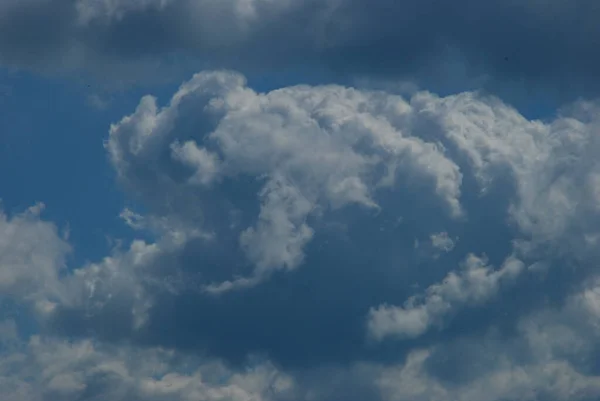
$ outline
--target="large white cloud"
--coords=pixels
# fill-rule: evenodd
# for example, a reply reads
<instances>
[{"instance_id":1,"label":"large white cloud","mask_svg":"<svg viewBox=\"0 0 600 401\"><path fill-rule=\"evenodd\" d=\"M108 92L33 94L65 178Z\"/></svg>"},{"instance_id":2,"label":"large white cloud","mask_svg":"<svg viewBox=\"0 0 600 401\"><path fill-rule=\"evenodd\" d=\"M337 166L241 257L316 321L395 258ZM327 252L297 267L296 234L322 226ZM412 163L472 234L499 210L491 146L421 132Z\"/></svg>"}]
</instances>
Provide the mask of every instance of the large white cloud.
<instances>
[{"instance_id":1,"label":"large white cloud","mask_svg":"<svg viewBox=\"0 0 600 401\"><path fill-rule=\"evenodd\" d=\"M353 341L364 341L364 319L371 307L370 334L376 338L391 336L432 339L431 326L445 329L464 324L469 314L511 298L505 307L510 321L536 306L539 296L560 299L591 270L598 220L595 181L595 104L580 103L562 111L554 121L529 120L497 99L470 93L441 97L422 91L407 99L380 91L364 91L338 86L297 86L260 94L247 87L243 77L233 72L204 72L183 84L163 108L150 96L143 97L136 111L112 126L106 146L123 187L149 208L146 219L165 232L176 229L199 234L202 240L181 249L185 257L172 256L170 277L178 276L173 292L219 293L245 288L241 295L222 295L221 303L232 325L217 329L217 319L210 326L220 340L215 343L207 330L199 342L223 351L232 330L253 330L250 321L238 318L269 299L266 294L288 292L287 298L278 298L281 305L271 305L256 318L276 333L288 332L275 322L303 291L301 281L323 282L323 294L313 284L315 300L326 298L333 308L344 308L344 298L333 301L337 290L347 297L353 285L372 281L353 302L346 323L354 330L359 326L363 337L352 333ZM194 301L181 305L181 317L166 318L165 311L150 308L147 335L160 343L166 338L151 333L187 318L190 304L207 311L212 302L204 295L190 295ZM269 345L268 335L255 332L237 345L239 354L254 349L281 354ZM548 287L549 295L535 283L544 278L539 266L551 266L549 275L565 285ZM416 302L409 279L427 287L422 303ZM282 279L278 272L305 270L301 279ZM350 340L338 344L350 354L363 346L349 347ZM490 254L494 261L486 263L470 254ZM155 269L152 281L159 282L165 270ZM460 273L453 272L464 257L467 267ZM432 242L415 250L412 242ZM303 315L310 319L308 302ZM192 337L187 337L186 346L193 346ZM576 274L567 269L577 263ZM315 338L315 347L324 344Z\"/></svg>"},{"instance_id":2,"label":"large white cloud","mask_svg":"<svg viewBox=\"0 0 600 401\"><path fill-rule=\"evenodd\" d=\"M39 216L44 207L43 203L31 207L21 214L9 217L0 210L0 295L12 297L34 303L43 308L48 298L61 299L62 295L60 278L66 267L66 258L72 249L67 241L58 232L57 228L53 223L40 221Z\"/></svg>"},{"instance_id":3,"label":"large white cloud","mask_svg":"<svg viewBox=\"0 0 600 401\"><path fill-rule=\"evenodd\" d=\"M145 235L96 262L63 270L69 246L53 224L41 220L36 209L0 220L0 294L36 307L40 334L25 344L18 341L23 322L0 324L2 379L14 400L60 399L236 399L309 400L366 399L557 400L598 398L598 369L593 357L598 351L599 290L594 277L598 220L597 105L583 102L563 111L552 121L530 121L501 101L472 93L443 97L421 91L408 99L381 91L365 91L339 86L297 86L266 93L253 92L241 75L230 72L203 72L183 84L163 107L151 95L143 98L134 112L112 125L105 146L123 189L141 205L140 211L123 210L124 222ZM250 355L260 355L256 372L239 373ZM371 316L370 335L390 341L369 342L364 318ZM173 349L173 360L159 355L165 348Z\"/></svg>"},{"instance_id":4,"label":"large white cloud","mask_svg":"<svg viewBox=\"0 0 600 401\"><path fill-rule=\"evenodd\" d=\"M309 220L353 203L374 210L381 209L377 199L402 184L412 191L422 188L439 199L438 203L452 218L469 220L469 213L460 202L464 174L474 179L481 196L502 186L507 215L520 233L528 245L549 244L564 249L594 238L597 218L596 163L591 155L595 147L593 105L581 104L569 113L588 113L579 119L564 113L551 123L527 120L515 110L497 100L467 93L441 98L426 92L417 93L408 101L398 96L334 86L311 87L297 86L260 94L247 87L242 76L227 72L199 73L180 87L167 106L160 108L153 97L144 97L134 114L113 125L107 147L113 164L126 187L150 205L154 213L192 223L211 233L224 224L222 219L249 212L235 205L237 195L255 198L260 189L260 215L250 216L248 221L258 218L256 226L239 227L231 221L231 226L250 260L262 271L280 268L294 268L302 262L303 249L313 235Z\"/></svg>"},{"instance_id":5,"label":"large white cloud","mask_svg":"<svg viewBox=\"0 0 600 401\"><path fill-rule=\"evenodd\" d=\"M306 219L353 204L377 210L376 193L395 186L398 176L407 182L407 187L424 187L438 198L440 205L452 217L459 218L463 213L459 200L462 176L457 165L447 158L438 142L429 142L410 134L412 107L402 98L375 92L364 92L342 87L296 87L260 94L246 87L242 76L232 73L199 73L178 90L167 107L159 109L154 98L144 97L134 114L113 125L107 145L111 159L125 185L160 207L159 213L172 213L164 210L164 197L178 205L171 212L183 220L197 214L197 224L206 224L205 230L212 232L219 229L212 218L235 210L229 206L236 200L228 196L214 202L211 192L218 193L227 183L246 175L266 182L260 193L260 214L255 227L244 227L238 232L240 244L260 275L274 269L293 269L302 262L303 248L313 235Z\"/></svg>"}]
</instances>

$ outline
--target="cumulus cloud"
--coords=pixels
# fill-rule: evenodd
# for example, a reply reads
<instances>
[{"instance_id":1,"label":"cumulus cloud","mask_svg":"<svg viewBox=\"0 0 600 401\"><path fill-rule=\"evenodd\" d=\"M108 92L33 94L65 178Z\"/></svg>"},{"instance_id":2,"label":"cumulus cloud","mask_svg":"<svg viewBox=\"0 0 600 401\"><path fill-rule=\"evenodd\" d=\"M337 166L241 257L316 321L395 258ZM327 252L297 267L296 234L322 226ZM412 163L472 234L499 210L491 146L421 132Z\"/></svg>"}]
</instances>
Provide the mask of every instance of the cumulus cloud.
<instances>
[{"instance_id":1,"label":"cumulus cloud","mask_svg":"<svg viewBox=\"0 0 600 401\"><path fill-rule=\"evenodd\" d=\"M320 367L288 372L282 371L267 361L254 358L244 371L233 370L218 360L208 359L163 348L142 348L125 345L110 345L91 340L67 341L35 335L27 341L15 342L15 324L3 321L0 342L12 341L10 348L1 350L0 378L5 397L10 400L91 399L139 400L188 399L227 400L306 400L313 399L334 400L342 398L351 400L370 399L383 401L453 399L464 401L513 399L518 400L591 400L600 396L600 378L593 368L595 359L589 355L597 344L599 331L589 330L597 313L585 301L597 288L596 281L591 281L570 296L564 306L546 308L521 318L517 327L517 337L506 338L493 329L482 336L466 336L441 342L430 347L413 349L404 361L390 365L358 361L347 366Z\"/></svg>"},{"instance_id":2,"label":"cumulus cloud","mask_svg":"<svg viewBox=\"0 0 600 401\"><path fill-rule=\"evenodd\" d=\"M384 400L423 400L448 399L464 401L484 400L485 401L510 399L515 400L537 400L541 399L562 400L591 400L597 398L600 393L600 382L597 376L581 374L571 365L563 361L556 361L521 365L509 359L496 363L492 371L467 384L451 385L427 374L426 362L432 357L430 351L425 350L412 353L404 365L384 371L378 381Z\"/></svg>"},{"instance_id":3,"label":"cumulus cloud","mask_svg":"<svg viewBox=\"0 0 600 401\"><path fill-rule=\"evenodd\" d=\"M153 97L144 96L135 113L112 125L107 150L123 184L161 216L192 224L216 235L236 236L247 256L260 271L297 267L303 259L303 249L313 235L310 220L349 205L359 205L367 209L380 210L378 199L401 185L433 194L453 219L470 219L461 202L463 179L466 173L481 196L504 189L503 199L510 218L530 248L551 242L560 249L593 239L596 232L591 223L597 217L595 194L595 162L586 154L595 148L593 105L581 104L549 123L527 120L514 109L496 99L467 93L441 98L427 92L419 92L408 101L399 96L335 86L297 86L266 93L257 93L247 87L243 76L228 72L198 73L174 94L169 104L161 108ZM239 206L233 186L255 200L253 210L261 210L254 218ZM451 239L434 233L429 235L434 247L452 248ZM228 219L235 231L217 233L224 219ZM580 119L569 116L586 108L586 115ZM241 215L250 224L246 227L237 226ZM585 176L587 185L572 187Z\"/></svg>"},{"instance_id":4,"label":"cumulus cloud","mask_svg":"<svg viewBox=\"0 0 600 401\"><path fill-rule=\"evenodd\" d=\"M24 212L10 217L0 211L0 295L35 303L41 307L48 298L61 298L61 288L60 277L66 266L66 258L72 249L66 239L59 234L56 226L50 222L40 221L39 216L45 206L40 203L29 208Z\"/></svg>"},{"instance_id":5,"label":"cumulus cloud","mask_svg":"<svg viewBox=\"0 0 600 401\"><path fill-rule=\"evenodd\" d=\"M59 308L52 327L70 322L71 332L85 333L87 329L113 339L132 336L139 342L205 350L239 363L250 352L264 353L287 366L365 357L385 360L385 346L370 348L365 345L364 319L371 309L371 336L433 341L432 326L444 330L479 330L494 319L469 319L478 309L498 308L496 298L508 293L506 325L537 305L537 280L550 279L565 285L552 289L557 302L590 268L581 261L592 256L597 218L593 186L572 186L583 177L592 182L595 169L593 104L579 103L549 122L530 120L497 99L470 92L444 97L420 91L408 99L380 91L368 91L338 86L294 86L266 93L253 92L241 75L231 72L202 72L183 84L163 107L151 95L142 98L135 112L112 125L106 147L122 187L146 208L145 217L128 210L122 215L132 227L148 230L174 244L146 269L129 274L129 283L139 289L139 300L113 301L111 309L136 310L139 324L131 324L132 315L122 314L121 329L102 334L103 321L110 316L102 308L82 319L83 308ZM172 337L169 333L199 314L203 318ZM429 243L427 257L412 245L417 237ZM325 344L325 336L345 336L333 346ZM422 296L414 296L414 285L427 288ZM548 276L537 275L540 265L549 266ZM574 263L582 264L575 275L566 269ZM300 329L300 323L319 331L309 334ZM301 350L308 344L316 351L309 355ZM299 323L288 320L292 309ZM534 266L523 275L523 264ZM463 270L453 272L464 258ZM248 333L243 339L234 333Z\"/></svg>"},{"instance_id":6,"label":"cumulus cloud","mask_svg":"<svg viewBox=\"0 0 600 401\"><path fill-rule=\"evenodd\" d=\"M451 272L447 275L442 283L430 286L422 298L413 297L406 301L403 307L384 305L371 309L368 318L368 330L370 335L378 341L388 336L409 337L417 337L423 334L433 325L441 325L446 316L452 314L453 309L459 308L463 305L480 305L496 295L502 282L511 280L517 277L523 269L523 264L519 259L509 258L498 271L486 265L486 261L473 255L469 255L464 262L463 270L458 274Z\"/></svg>"},{"instance_id":7,"label":"cumulus cloud","mask_svg":"<svg viewBox=\"0 0 600 401\"><path fill-rule=\"evenodd\" d=\"M573 248L595 237L595 224L597 220L595 188L596 161L587 154L597 147L595 132L598 122L595 112L598 106L594 103L582 102L563 108L556 119L545 123L538 120L527 120L515 110L493 99L479 99L470 92L438 99L428 94L417 94L412 102L419 105L424 116L433 126L430 135L440 130L442 143L458 158L465 160L483 192L491 188L489 184L506 186L515 192L510 202L509 217L533 242L547 245L550 241L560 250Z\"/></svg>"},{"instance_id":8,"label":"cumulus cloud","mask_svg":"<svg viewBox=\"0 0 600 401\"><path fill-rule=\"evenodd\" d=\"M394 186L399 176L410 186L428 188L453 218L463 215L459 200L462 176L457 165L447 158L439 145L403 133L403 123L408 124L411 107L402 98L338 87L297 87L261 94L247 88L243 77L233 73L199 73L177 91L168 106L159 109L154 98L145 96L134 114L113 125L106 147L124 185L158 206L157 213L178 215L182 221L197 214L197 224L212 232L220 229L221 221L211 221L217 216L229 215L235 211L233 198L226 193L217 205L211 194L245 176L251 176L259 189L260 210L256 224L237 232L240 245L260 276L275 269L294 269L302 262L304 248L314 233L307 219L353 204L369 209L381 208L374 199L375 193ZM170 210L162 210L168 201L178 205ZM156 188L162 188L158 197L168 197L167 202L156 197Z\"/></svg>"},{"instance_id":9,"label":"cumulus cloud","mask_svg":"<svg viewBox=\"0 0 600 401\"><path fill-rule=\"evenodd\" d=\"M105 399L116 400L221 400L244 401L250 399L263 401L281 399L292 391L294 383L291 377L280 372L268 362L256 362L244 372L234 372L218 361L186 357L165 349L142 349L125 346L117 347L104 345L88 340L69 342L56 339L33 336L28 341L18 344L2 354L0 365L0 381L4 398L12 401Z\"/></svg>"},{"instance_id":10,"label":"cumulus cloud","mask_svg":"<svg viewBox=\"0 0 600 401\"><path fill-rule=\"evenodd\" d=\"M183 84L163 106L152 96L144 96L135 110L111 126L105 147L120 184L138 207L122 211L121 218L140 236L98 261L64 269L69 242L34 209L0 220L0 293L35 308L40 333L26 341L19 340L29 323L6 321L0 325L0 384L14 400L75 399L138 399L377 400L548 400L595 399L599 394L597 357L600 295L594 276L598 230L597 105L582 102L562 110L553 121L529 120L500 100L469 92L445 97L422 91L407 97L340 86L293 86L262 94L250 89L240 73L202 72ZM102 6L124 19L131 11L108 2ZM428 259L414 245L415 238L428 245Z\"/></svg>"},{"instance_id":11,"label":"cumulus cloud","mask_svg":"<svg viewBox=\"0 0 600 401\"><path fill-rule=\"evenodd\" d=\"M591 278L570 294L560 306L546 306L524 315L517 321L510 336L503 332L499 325L490 325L483 334L463 335L454 338L442 337L439 342L430 347L413 349L407 356L404 362L391 366L371 365L370 376L380 392L379 397L383 400L424 400L447 399L464 401L487 400L592 400L598 398L600 391L600 378L596 361L598 346L597 318L593 307L598 280Z\"/></svg>"},{"instance_id":12,"label":"cumulus cloud","mask_svg":"<svg viewBox=\"0 0 600 401\"><path fill-rule=\"evenodd\" d=\"M176 272L169 272L167 263L180 248L192 238L208 239L197 231L187 232L171 223L167 229L156 224L141 224L149 220L126 210L123 214L129 223L137 216L136 228L153 229L160 233L160 240L150 243L136 239L125 249L115 249L113 254L96 263L92 263L73 269L67 269L67 257L72 250L65 233L61 235L53 223L40 219L44 204L38 204L29 208L25 212L11 216L0 214L0 297L33 307L42 323L67 311L76 311L89 319L99 313L105 316L122 307L120 314L133 329L143 324L147 310L151 306L152 290L173 291L171 283L164 278L177 276Z\"/></svg>"},{"instance_id":13,"label":"cumulus cloud","mask_svg":"<svg viewBox=\"0 0 600 401\"><path fill-rule=\"evenodd\" d=\"M313 207L311 203L300 194L296 188L276 179L268 184L259 195L264 198L257 228L251 227L242 232L240 236L240 245L245 249L248 256L257 266L260 271L283 266L289 269L296 267L302 262L303 254L302 250L305 244L311 239L313 232L311 228L303 222Z\"/></svg>"}]
</instances>

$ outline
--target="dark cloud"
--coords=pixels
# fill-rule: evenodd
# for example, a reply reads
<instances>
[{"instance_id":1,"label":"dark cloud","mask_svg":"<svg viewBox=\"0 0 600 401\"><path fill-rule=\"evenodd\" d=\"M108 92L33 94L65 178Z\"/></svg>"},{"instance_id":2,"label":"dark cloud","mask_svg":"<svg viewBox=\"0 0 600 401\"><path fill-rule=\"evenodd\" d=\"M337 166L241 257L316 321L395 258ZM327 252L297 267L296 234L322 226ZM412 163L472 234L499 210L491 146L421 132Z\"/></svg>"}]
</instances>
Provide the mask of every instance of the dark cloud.
<instances>
[{"instance_id":1,"label":"dark cloud","mask_svg":"<svg viewBox=\"0 0 600 401\"><path fill-rule=\"evenodd\" d=\"M0 62L6 65L47 70L92 70L103 76L142 77L145 69L149 77L158 73L157 67L184 68L179 62L186 58L192 66L225 67L251 71L273 71L300 64L308 67L324 65L339 75L361 75L398 78L416 78L427 86L457 90L450 81L461 80L462 85L484 86L496 92L506 92L506 87L521 88L522 97L534 89L559 98L598 94L597 80L600 62L596 49L600 31L596 24L600 11L593 1L554 0L547 2L532 0L518 2L462 0L458 2L404 0L391 3L383 0L315 0L274 2L267 0L230 0L221 2L181 0L90 1L86 0L28 0L7 2L0 7Z\"/></svg>"}]
</instances>

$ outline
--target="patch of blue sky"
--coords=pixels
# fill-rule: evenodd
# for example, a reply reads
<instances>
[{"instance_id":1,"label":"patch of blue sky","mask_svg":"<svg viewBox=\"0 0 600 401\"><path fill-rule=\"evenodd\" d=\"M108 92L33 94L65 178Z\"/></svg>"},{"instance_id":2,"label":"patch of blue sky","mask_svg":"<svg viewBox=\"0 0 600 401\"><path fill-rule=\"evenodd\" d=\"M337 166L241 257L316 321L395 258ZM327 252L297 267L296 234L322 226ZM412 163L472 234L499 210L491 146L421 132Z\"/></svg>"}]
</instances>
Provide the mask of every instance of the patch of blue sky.
<instances>
[{"instance_id":1,"label":"patch of blue sky","mask_svg":"<svg viewBox=\"0 0 600 401\"><path fill-rule=\"evenodd\" d=\"M0 130L2 137L0 144L0 196L5 211L11 214L21 212L38 201L47 205L42 217L59 224L61 229L69 229L70 241L74 246L74 265L105 256L109 245L108 237L126 237L129 233L118 217L120 210L126 202L121 191L115 185L114 172L109 165L103 145L111 122L120 118L118 110L125 105L100 111L86 102L86 89L74 83L59 79L45 79L25 73L12 73L2 72L1 81L6 90L2 100L2 114L0 118ZM132 94L131 101L128 97L119 99L120 103L134 104L136 97Z\"/></svg>"}]
</instances>

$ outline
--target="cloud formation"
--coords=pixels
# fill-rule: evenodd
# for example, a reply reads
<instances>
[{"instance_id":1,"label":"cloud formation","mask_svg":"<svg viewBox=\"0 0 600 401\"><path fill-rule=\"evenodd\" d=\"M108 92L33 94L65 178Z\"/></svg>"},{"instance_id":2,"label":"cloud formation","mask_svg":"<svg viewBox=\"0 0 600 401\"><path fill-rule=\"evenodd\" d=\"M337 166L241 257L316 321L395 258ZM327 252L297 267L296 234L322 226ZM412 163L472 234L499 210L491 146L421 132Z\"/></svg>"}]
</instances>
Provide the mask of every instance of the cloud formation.
<instances>
[{"instance_id":1,"label":"cloud formation","mask_svg":"<svg viewBox=\"0 0 600 401\"><path fill-rule=\"evenodd\" d=\"M444 97L422 91L409 97L339 86L294 86L264 93L253 91L238 72L216 71L195 74L162 106L154 96L143 96L136 109L112 125L104 145L122 188L138 206L122 211L122 218L140 237L115 249L102 260L64 269L69 241L39 214L39 207L0 220L0 294L34 312L39 333L28 340L21 339L26 323L8 320L0 324L0 377L13 400L87 399L148 400L176 399L337 400L592 400L600 395L598 356L600 301L595 265L599 222L597 104L581 102L563 109L553 121L529 120L501 100L470 92Z\"/></svg>"},{"instance_id":2,"label":"cloud formation","mask_svg":"<svg viewBox=\"0 0 600 401\"><path fill-rule=\"evenodd\" d=\"M66 259L71 249L66 239L60 236L55 225L51 223L39 220L39 215L44 208L44 204L36 204L20 214L9 218L6 214L0 212L0 294L35 303L40 307L44 308L44 302L49 298L61 298L60 277L66 266Z\"/></svg>"},{"instance_id":3,"label":"cloud formation","mask_svg":"<svg viewBox=\"0 0 600 401\"><path fill-rule=\"evenodd\" d=\"M597 80L600 60L595 49L600 32L596 22L600 13L593 2L558 0L547 2L528 0L513 4L498 0L483 3L461 0L450 5L437 1L405 0L392 3L384 0L228 0L224 1L202 0L10 0L0 6L1 63L8 66L71 71L94 70L104 76L127 75L141 77L143 69L156 73L156 65L179 67L173 60L192 59L212 68L275 69L302 64L324 66L339 73L415 78L444 85L448 78L483 83L498 90L505 84L527 83L529 90L543 85L563 95L598 94Z\"/></svg>"},{"instance_id":4,"label":"cloud formation","mask_svg":"<svg viewBox=\"0 0 600 401\"><path fill-rule=\"evenodd\" d=\"M408 100L399 96L335 86L297 86L260 94L247 87L243 76L230 72L203 72L184 83L165 106L160 107L154 97L144 96L135 112L112 126L106 146L122 186L147 208L147 217L126 214L129 223L177 243L133 281L154 282L160 293L147 292L145 317L136 335L139 341L210 349L235 361L252 351L264 352L284 364L310 363L300 351L270 338L275 333L299 345L309 339L287 333L293 322L281 323L297 296L307 293L303 283L309 283L313 299L294 311L341 335L343 326L349 341L337 344L345 358L372 353L362 346L366 332L364 321L370 309L382 305L401 305L412 297L412 283L428 286L422 307L379 309L382 314L421 316L422 325L407 331L392 324L380 333L407 333L414 338L447 321L445 315L469 316L469 307L493 299L505 277L514 277L523 271L522 264L571 263L592 250L586 243L595 239L596 204L593 186L574 190L571 183L595 172L592 105L578 104L550 123L528 120L499 100L468 93L443 98L421 91ZM531 268L515 288L522 292L508 308L512 319L537 301L523 289L535 285L535 268ZM164 327L178 327L199 311L219 310L218 304L227 315L214 315L177 338L168 339ZM440 232L462 240L442 255L436 247L442 245ZM100 314L71 323L71 327L102 327ZM343 302L366 277L371 281L349 307ZM350 308L337 324L321 322L337 309ZM317 319L311 312L320 298L332 306ZM252 315L252 308L263 308L259 321L240 319L241 314ZM124 321L123 331L113 330L111 336L131 336L132 324ZM468 254L489 255L494 269ZM431 248L414 249L414 240L433 241ZM467 268L463 273L451 273L465 257ZM325 345L319 334L310 340L315 348ZM347 250L351 243L361 244L355 253ZM551 273L560 276L567 270L556 267ZM249 333L245 339L234 338L241 331ZM180 310L176 316L167 314L172 307ZM364 266L376 264L377 270L366 270ZM507 260L512 254L523 262ZM427 275L418 271L428 265ZM63 314L61 320L78 315ZM230 326L217 323L229 319ZM276 295L277 305L268 300Z\"/></svg>"},{"instance_id":5,"label":"cloud formation","mask_svg":"<svg viewBox=\"0 0 600 401\"><path fill-rule=\"evenodd\" d=\"M486 302L497 293L502 281L514 279L521 273L524 267L522 262L516 258L508 259L502 267L496 271L486 265L485 261L473 255L469 255L464 262L463 271L458 274L451 272L445 277L442 283L435 284L427 288L426 293L421 301L417 297L412 297L406 301L404 307L398 307L383 305L369 310L368 325L369 334L377 340L390 336L407 337L417 337L423 334L433 325L441 325L446 316L452 314L453 309L466 304L476 306Z\"/></svg>"},{"instance_id":6,"label":"cloud formation","mask_svg":"<svg viewBox=\"0 0 600 401\"><path fill-rule=\"evenodd\" d=\"M217 361L186 357L164 349L140 349L124 346L118 347L102 345L90 340L70 342L34 336L27 342L13 344L11 348L3 353L0 364L0 386L2 386L4 399L12 401L39 400L85 400L89 399L147 401L176 400L221 400L244 401L250 399L263 401L281 399L292 390L294 384L292 378L279 372L270 364L257 362L246 372L241 373L233 372Z\"/></svg>"},{"instance_id":7,"label":"cloud formation","mask_svg":"<svg viewBox=\"0 0 600 401\"><path fill-rule=\"evenodd\" d=\"M297 87L261 94L246 87L242 76L232 73L200 73L180 88L167 107L159 109L154 98L145 96L134 114L113 125L107 147L113 163L123 183L152 201L159 201L160 213L173 213L183 220L189 220L190 215L198 215L197 225L204 224L210 233L223 228L223 221L210 221L219 216L238 215L245 212L233 206L236 199L224 192L225 200L213 201L211 194L245 176L254 180L256 188L262 186L259 195L260 211L257 222L240 233L234 230L248 259L255 265L255 275L262 275L273 269L294 269L302 262L304 248L314 234L308 219L348 205L356 205L376 211L381 207L374 199L375 193L394 186L398 176L432 193L451 218L459 218L462 213L459 199L462 176L457 165L445 156L441 147L410 135L404 136L401 130L410 118L410 107L403 99L378 93L364 93L340 87ZM160 193L179 205L166 212L163 201L156 198L156 185L165 185Z\"/></svg>"}]
</instances>

